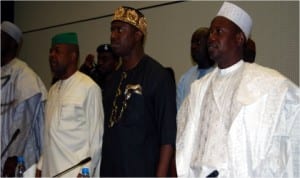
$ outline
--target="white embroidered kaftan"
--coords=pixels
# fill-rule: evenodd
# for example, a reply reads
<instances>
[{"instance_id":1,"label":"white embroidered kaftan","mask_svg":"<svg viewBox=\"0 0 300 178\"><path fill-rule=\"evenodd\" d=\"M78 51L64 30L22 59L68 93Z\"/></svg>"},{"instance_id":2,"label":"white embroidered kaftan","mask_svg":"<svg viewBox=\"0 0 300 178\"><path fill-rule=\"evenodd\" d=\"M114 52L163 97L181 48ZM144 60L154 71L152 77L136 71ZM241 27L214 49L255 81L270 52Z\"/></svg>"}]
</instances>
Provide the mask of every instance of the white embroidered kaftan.
<instances>
[{"instance_id":1,"label":"white embroidered kaftan","mask_svg":"<svg viewBox=\"0 0 300 178\"><path fill-rule=\"evenodd\" d=\"M245 63L241 61L228 69L222 70L217 68L210 74L192 84L190 95L186 98L178 113L177 118L176 160L177 172L179 177L206 177L216 169L219 173L219 177L299 177L300 164L300 92L299 88L276 71L254 64Z\"/></svg>"}]
</instances>

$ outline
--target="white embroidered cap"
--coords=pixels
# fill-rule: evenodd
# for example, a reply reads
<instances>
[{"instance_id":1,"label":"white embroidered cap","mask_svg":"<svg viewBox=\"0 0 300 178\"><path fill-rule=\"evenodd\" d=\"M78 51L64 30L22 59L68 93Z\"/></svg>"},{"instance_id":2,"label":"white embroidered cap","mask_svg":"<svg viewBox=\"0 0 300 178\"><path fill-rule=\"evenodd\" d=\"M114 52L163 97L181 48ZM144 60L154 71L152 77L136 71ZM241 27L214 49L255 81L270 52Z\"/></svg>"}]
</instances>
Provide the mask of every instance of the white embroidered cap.
<instances>
[{"instance_id":1,"label":"white embroidered cap","mask_svg":"<svg viewBox=\"0 0 300 178\"><path fill-rule=\"evenodd\" d=\"M19 27L18 27L14 24L8 21L3 21L1 25L1 30L5 32L14 39L15 39L18 44L20 44L22 37L22 32Z\"/></svg>"},{"instance_id":2,"label":"white embroidered cap","mask_svg":"<svg viewBox=\"0 0 300 178\"><path fill-rule=\"evenodd\" d=\"M252 20L250 16L247 12L236 5L232 3L226 2L225 1L217 14L217 16L222 16L230 20L238 26L244 33L247 39L249 38L251 32L252 26Z\"/></svg>"}]
</instances>

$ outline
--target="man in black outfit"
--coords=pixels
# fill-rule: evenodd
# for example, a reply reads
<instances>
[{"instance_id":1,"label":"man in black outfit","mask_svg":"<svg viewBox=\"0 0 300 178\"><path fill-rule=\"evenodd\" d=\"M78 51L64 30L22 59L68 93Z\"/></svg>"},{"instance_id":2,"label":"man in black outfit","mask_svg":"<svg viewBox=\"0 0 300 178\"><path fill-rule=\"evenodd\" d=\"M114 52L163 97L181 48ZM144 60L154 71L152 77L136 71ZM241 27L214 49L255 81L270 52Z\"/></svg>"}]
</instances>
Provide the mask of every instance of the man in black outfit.
<instances>
[{"instance_id":1,"label":"man in black outfit","mask_svg":"<svg viewBox=\"0 0 300 178\"><path fill-rule=\"evenodd\" d=\"M100 175L106 177L130 177L137 176L141 177L154 176L159 176L166 177L174 149L176 134L176 86L174 81L166 69L160 64L149 56L144 53L144 40L146 35L147 27L146 19L142 13L137 10L130 7L120 7L115 11L111 26L111 46L115 53L120 56L122 60L122 64L119 70L112 74L112 83L105 86L104 93L105 123L101 169Z\"/></svg>"}]
</instances>

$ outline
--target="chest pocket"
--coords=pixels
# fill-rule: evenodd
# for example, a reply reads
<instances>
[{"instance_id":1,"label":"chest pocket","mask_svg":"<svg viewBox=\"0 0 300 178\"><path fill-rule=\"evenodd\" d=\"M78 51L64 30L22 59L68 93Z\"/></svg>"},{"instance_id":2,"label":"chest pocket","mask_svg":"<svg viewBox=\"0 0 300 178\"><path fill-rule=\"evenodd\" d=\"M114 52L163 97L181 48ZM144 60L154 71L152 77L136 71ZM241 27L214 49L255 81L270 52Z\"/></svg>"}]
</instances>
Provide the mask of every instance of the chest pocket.
<instances>
[{"instance_id":1,"label":"chest pocket","mask_svg":"<svg viewBox=\"0 0 300 178\"><path fill-rule=\"evenodd\" d=\"M62 101L61 106L60 114L59 127L60 129L65 130L73 131L77 130L83 126L86 121L85 120L85 113L83 107L83 101L73 98L75 99L66 99Z\"/></svg>"},{"instance_id":2,"label":"chest pocket","mask_svg":"<svg viewBox=\"0 0 300 178\"><path fill-rule=\"evenodd\" d=\"M135 126L144 125L145 123L145 105L144 100L145 100L144 96L140 94L132 93L131 97L127 100L127 107L124 113L124 115L121 121L121 124L125 126Z\"/></svg>"}]
</instances>

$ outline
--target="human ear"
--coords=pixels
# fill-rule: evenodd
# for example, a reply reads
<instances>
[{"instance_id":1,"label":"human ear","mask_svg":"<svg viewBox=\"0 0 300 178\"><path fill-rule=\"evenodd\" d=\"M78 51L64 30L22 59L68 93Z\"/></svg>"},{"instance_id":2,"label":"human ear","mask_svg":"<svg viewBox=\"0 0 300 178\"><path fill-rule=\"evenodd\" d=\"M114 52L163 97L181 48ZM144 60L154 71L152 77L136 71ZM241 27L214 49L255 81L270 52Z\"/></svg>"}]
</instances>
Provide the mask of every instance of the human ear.
<instances>
[{"instance_id":1,"label":"human ear","mask_svg":"<svg viewBox=\"0 0 300 178\"><path fill-rule=\"evenodd\" d=\"M245 42L246 44L246 39L245 35L241 32L239 32L238 34L237 32L236 39L236 40L239 46L243 46L244 44Z\"/></svg>"},{"instance_id":2,"label":"human ear","mask_svg":"<svg viewBox=\"0 0 300 178\"><path fill-rule=\"evenodd\" d=\"M76 52L71 52L71 59L75 61L77 60L77 56Z\"/></svg>"},{"instance_id":3,"label":"human ear","mask_svg":"<svg viewBox=\"0 0 300 178\"><path fill-rule=\"evenodd\" d=\"M135 35L136 41L140 41L142 39L143 35L143 33L139 30L138 29L135 33Z\"/></svg>"}]
</instances>

